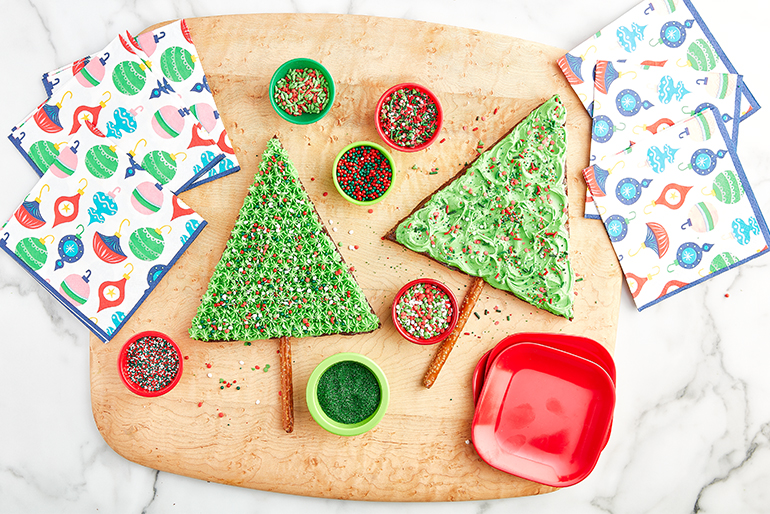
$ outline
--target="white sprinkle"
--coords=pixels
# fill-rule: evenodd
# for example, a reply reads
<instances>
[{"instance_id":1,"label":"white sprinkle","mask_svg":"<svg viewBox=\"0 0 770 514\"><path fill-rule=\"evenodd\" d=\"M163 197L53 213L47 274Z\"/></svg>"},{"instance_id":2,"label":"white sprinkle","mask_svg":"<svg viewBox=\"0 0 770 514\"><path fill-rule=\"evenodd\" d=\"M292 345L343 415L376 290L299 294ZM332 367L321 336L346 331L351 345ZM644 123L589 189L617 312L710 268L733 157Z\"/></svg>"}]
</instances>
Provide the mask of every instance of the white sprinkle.
<instances>
[{"instance_id":1,"label":"white sprinkle","mask_svg":"<svg viewBox=\"0 0 770 514\"><path fill-rule=\"evenodd\" d=\"M467 440L465 442L466 446L468 444L470 444L470 442L471 441Z\"/></svg>"},{"instance_id":2,"label":"white sprinkle","mask_svg":"<svg viewBox=\"0 0 770 514\"><path fill-rule=\"evenodd\" d=\"M213 376L213 374L211 373L209 373L207 374L208 378L212 378Z\"/></svg>"},{"instance_id":3,"label":"white sprinkle","mask_svg":"<svg viewBox=\"0 0 770 514\"><path fill-rule=\"evenodd\" d=\"M331 225L333 224L333 220L329 219L328 223Z\"/></svg>"},{"instance_id":4,"label":"white sprinkle","mask_svg":"<svg viewBox=\"0 0 770 514\"><path fill-rule=\"evenodd\" d=\"M348 248L349 250L353 250L355 249L354 245L349 245Z\"/></svg>"},{"instance_id":5,"label":"white sprinkle","mask_svg":"<svg viewBox=\"0 0 770 514\"><path fill-rule=\"evenodd\" d=\"M257 400L256 399L255 404L259 405L260 404L260 400Z\"/></svg>"},{"instance_id":6,"label":"white sprinkle","mask_svg":"<svg viewBox=\"0 0 770 514\"><path fill-rule=\"evenodd\" d=\"M333 227L332 230L335 232L337 232L338 228L337 230L337 227Z\"/></svg>"},{"instance_id":7,"label":"white sprinkle","mask_svg":"<svg viewBox=\"0 0 770 514\"><path fill-rule=\"evenodd\" d=\"M348 232L351 236L354 232L353 230L349 230Z\"/></svg>"},{"instance_id":8,"label":"white sprinkle","mask_svg":"<svg viewBox=\"0 0 770 514\"><path fill-rule=\"evenodd\" d=\"M240 360L239 363L240 365L244 365L244 361Z\"/></svg>"}]
</instances>

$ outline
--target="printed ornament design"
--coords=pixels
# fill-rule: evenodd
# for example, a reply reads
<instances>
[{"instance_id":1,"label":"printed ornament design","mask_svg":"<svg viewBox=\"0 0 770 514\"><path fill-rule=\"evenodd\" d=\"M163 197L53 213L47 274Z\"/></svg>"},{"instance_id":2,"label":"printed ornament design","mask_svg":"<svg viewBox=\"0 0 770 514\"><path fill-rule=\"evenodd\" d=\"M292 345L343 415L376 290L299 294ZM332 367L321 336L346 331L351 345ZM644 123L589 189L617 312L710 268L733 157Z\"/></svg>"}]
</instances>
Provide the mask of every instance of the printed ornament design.
<instances>
[{"instance_id":1,"label":"printed ornament design","mask_svg":"<svg viewBox=\"0 0 770 514\"><path fill-rule=\"evenodd\" d=\"M0 239L0 248L8 253L47 290L63 304L101 340L108 341L117 333L134 310L163 278L180 255L197 237L206 224L197 214L140 167L132 167L130 153L113 140L82 130L60 150L69 172L64 174L59 166L53 164L4 227ZM134 172L127 177L122 171L130 168ZM84 199L90 199L90 204L83 205Z\"/></svg>"},{"instance_id":2,"label":"printed ornament design","mask_svg":"<svg viewBox=\"0 0 770 514\"><path fill-rule=\"evenodd\" d=\"M70 222L76 219L79 213L79 205L80 199L83 195L88 184L88 180L84 178L77 183L83 186L78 188L76 194L68 196L62 196L56 199L54 203L54 211L55 215L54 219L53 228L60 224Z\"/></svg>"},{"instance_id":3,"label":"printed ornament design","mask_svg":"<svg viewBox=\"0 0 770 514\"><path fill-rule=\"evenodd\" d=\"M132 96L139 94L145 86L147 80L146 65L132 60L127 60L119 63L113 70L112 77L112 81L116 89L121 93L125 95Z\"/></svg>"},{"instance_id":4,"label":"printed ornament design","mask_svg":"<svg viewBox=\"0 0 770 514\"><path fill-rule=\"evenodd\" d=\"M24 227L30 229L37 229L45 225L46 221L43 217L40 207L42 196L44 191L50 191L50 186L47 184L43 184L40 189L39 193L35 199L31 201L24 201L15 212L14 216L19 223Z\"/></svg>"},{"instance_id":5,"label":"printed ornament design","mask_svg":"<svg viewBox=\"0 0 770 514\"><path fill-rule=\"evenodd\" d=\"M123 219L120 224L117 231L112 235L108 235L98 232L94 233L92 245L95 256L107 264L115 264L126 260L127 256L123 250L120 241L123 224L126 223L130 226L130 219Z\"/></svg>"},{"instance_id":6,"label":"printed ornament design","mask_svg":"<svg viewBox=\"0 0 770 514\"><path fill-rule=\"evenodd\" d=\"M742 81L739 75L712 72L706 73L669 66L663 67L656 64L644 65L634 62L611 62L599 61L596 66L597 76L592 107L594 119L591 146L591 165L601 168L607 165L606 160L626 150L629 146L673 125L675 120L681 120L707 109L716 108L731 134L730 139L736 140L741 99L736 88ZM662 173L671 162L678 147L674 145L650 149L648 163L655 173ZM688 128L682 137L709 138L716 127L700 127L694 125ZM607 74L609 69L612 83L618 83L612 91L602 93L600 70ZM585 216L591 218L598 218L599 214L587 190ZM708 154L699 155L698 162L701 170L708 166ZM724 155L724 150L715 154L718 158Z\"/></svg>"},{"instance_id":7,"label":"printed ornament design","mask_svg":"<svg viewBox=\"0 0 770 514\"><path fill-rule=\"evenodd\" d=\"M163 227L154 229L144 227L136 230L131 234L129 241L129 247L134 256L141 260L149 262L156 260L163 252L165 245L162 229L167 227L171 232L171 228L168 224Z\"/></svg>"},{"instance_id":8,"label":"printed ornament design","mask_svg":"<svg viewBox=\"0 0 770 514\"><path fill-rule=\"evenodd\" d=\"M77 226L78 232L74 234L70 234L66 235L60 239L57 249L59 256L55 263L55 269L57 270L61 268L66 264L70 264L78 261L84 254L85 248L82 241L82 236L85 231L85 227L81 224Z\"/></svg>"},{"instance_id":9,"label":"printed ornament design","mask_svg":"<svg viewBox=\"0 0 770 514\"><path fill-rule=\"evenodd\" d=\"M147 79L142 93L135 96L143 99L146 93L150 105L156 100L162 98L179 98L181 102L180 108L188 110L200 124L191 124L193 131L187 147L198 147L209 152L216 152L216 159L201 159L202 155L190 155L189 166L201 174L184 190L241 170L218 111L205 74L196 56L197 52L185 20L179 20L129 40L137 53L144 55L143 62L153 58L155 71L147 69ZM124 132L131 132L122 129L121 124L132 119L123 113L109 122L104 134L119 139ZM44 77L44 83L50 95L61 91L59 83L53 85ZM49 73L45 76L53 75L59 71L71 74L73 69L69 66ZM184 149L177 147L173 149L162 148L171 154L176 154ZM132 146L136 143L132 141L126 146ZM138 118L135 112L132 118Z\"/></svg>"},{"instance_id":10,"label":"printed ornament design","mask_svg":"<svg viewBox=\"0 0 770 514\"><path fill-rule=\"evenodd\" d=\"M59 153L49 165L48 169L52 174L58 178L67 178L73 174L78 164L78 157L77 152L79 145L79 141L75 141L71 144L66 146L63 151Z\"/></svg>"},{"instance_id":11,"label":"printed ornament design","mask_svg":"<svg viewBox=\"0 0 770 514\"><path fill-rule=\"evenodd\" d=\"M619 61L624 60L652 67L664 65L668 68L700 72L737 73L690 0L673 0L665 2L660 0L644 0L617 19L588 38L557 61L561 70L587 110L593 116L594 90L607 94L613 81L621 76L623 72L615 69ZM743 120L761 108L745 84L740 91L739 118ZM671 72L675 88L679 79ZM683 117L669 117L676 123ZM590 81L594 69L595 82ZM631 88L641 94L641 88Z\"/></svg>"},{"instance_id":12,"label":"printed ornament design","mask_svg":"<svg viewBox=\"0 0 770 514\"><path fill-rule=\"evenodd\" d=\"M114 216L117 212L118 208L115 199L117 195L121 190L119 186L110 191L104 192L102 191L95 193L92 199L94 205L88 209L89 218L89 225L96 223L104 223L106 220L106 216Z\"/></svg>"},{"instance_id":13,"label":"printed ornament design","mask_svg":"<svg viewBox=\"0 0 770 514\"><path fill-rule=\"evenodd\" d=\"M149 58L133 43L134 39L118 36L101 54L91 57L89 61L104 66L104 77L99 83L84 87L78 80L77 76L54 89L53 98L63 98L57 103L51 98L34 113L49 130L54 130L52 123L56 122L63 127L59 134L69 134L79 139L86 133L118 139L124 148L131 149L133 161L122 169L128 174L152 152L187 156L175 162L175 172L162 183L174 193L185 190L223 159L225 154L218 148L217 143L196 119L189 108L201 99L185 104L180 94L176 93L167 78L151 68ZM40 141L48 142L39 150L41 163L50 165L58 154L50 145L59 143L33 121L26 120L14 129L11 138L19 150L26 155L41 175L49 167L38 164L33 156L33 145ZM117 172L115 152L109 146L96 149L80 147L75 150L79 158L88 160L95 178L104 179ZM215 149L215 160L202 169L195 167L204 153ZM60 171L66 174L76 162L70 155ZM153 94L159 86L166 92ZM88 65L77 73L86 73Z\"/></svg>"},{"instance_id":14,"label":"printed ornament design","mask_svg":"<svg viewBox=\"0 0 770 514\"><path fill-rule=\"evenodd\" d=\"M55 241L55 237L50 234L43 237L26 237L20 240L16 245L15 253L18 258L33 270L40 270L46 264L48 257L48 249L46 245L48 238L51 237L50 245Z\"/></svg>"},{"instance_id":15,"label":"printed ornament design","mask_svg":"<svg viewBox=\"0 0 770 514\"><path fill-rule=\"evenodd\" d=\"M82 275L72 274L67 276L61 283L59 287L59 294L74 306L78 307L84 305L88 300L90 296L90 283L89 283L91 272L89 269Z\"/></svg>"},{"instance_id":16,"label":"printed ornament design","mask_svg":"<svg viewBox=\"0 0 770 514\"><path fill-rule=\"evenodd\" d=\"M604 189L622 191L630 184L635 186L620 195L601 195L596 180L587 169L584 173L596 203L638 309L642 310L662 300L698 284L719 273L766 253L770 234L730 140L726 126L716 110L709 109L639 142L621 154L604 161L615 170L612 174L602 175ZM665 167L654 180L648 180L647 187L637 188L651 168L650 155L655 155Z\"/></svg>"},{"instance_id":17,"label":"printed ornament design","mask_svg":"<svg viewBox=\"0 0 770 514\"><path fill-rule=\"evenodd\" d=\"M86 167L93 177L100 179L105 179L111 177L118 170L118 156L114 145L99 144L90 148L87 152L85 158L85 163Z\"/></svg>"},{"instance_id":18,"label":"printed ornament design","mask_svg":"<svg viewBox=\"0 0 770 514\"><path fill-rule=\"evenodd\" d=\"M193 74L197 57L189 52L188 50L179 46L172 46L164 50L160 57L160 67L163 75L173 82L182 82L186 80Z\"/></svg>"}]
</instances>

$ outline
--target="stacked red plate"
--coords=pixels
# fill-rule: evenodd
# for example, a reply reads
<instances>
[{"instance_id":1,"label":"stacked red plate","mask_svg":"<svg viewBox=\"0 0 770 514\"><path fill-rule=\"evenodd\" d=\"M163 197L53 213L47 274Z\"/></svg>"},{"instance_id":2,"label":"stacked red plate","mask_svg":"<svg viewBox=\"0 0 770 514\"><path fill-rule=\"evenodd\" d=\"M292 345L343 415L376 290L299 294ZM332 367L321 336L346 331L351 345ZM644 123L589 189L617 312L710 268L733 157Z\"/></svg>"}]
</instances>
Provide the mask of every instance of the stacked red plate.
<instances>
[{"instance_id":1,"label":"stacked red plate","mask_svg":"<svg viewBox=\"0 0 770 514\"><path fill-rule=\"evenodd\" d=\"M507 337L481 358L473 374L473 391L476 407L472 428L472 439L477 452L487 464L505 472L543 484L558 487L573 485L587 477L594 468L610 434L615 401L615 367L611 356L600 344L588 338L553 334L522 333Z\"/></svg>"}]
</instances>

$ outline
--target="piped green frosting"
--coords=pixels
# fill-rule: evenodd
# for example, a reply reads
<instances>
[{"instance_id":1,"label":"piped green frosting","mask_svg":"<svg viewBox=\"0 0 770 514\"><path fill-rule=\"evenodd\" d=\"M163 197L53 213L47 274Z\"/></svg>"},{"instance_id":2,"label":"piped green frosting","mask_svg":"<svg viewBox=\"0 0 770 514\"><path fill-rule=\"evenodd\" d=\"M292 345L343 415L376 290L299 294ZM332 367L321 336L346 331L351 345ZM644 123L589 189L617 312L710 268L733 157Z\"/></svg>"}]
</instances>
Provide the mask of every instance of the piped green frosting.
<instances>
[{"instance_id":1,"label":"piped green frosting","mask_svg":"<svg viewBox=\"0 0 770 514\"><path fill-rule=\"evenodd\" d=\"M342 333L348 334L369 332L379 328L380 323L334 243L324 229L311 201L301 185L297 171L277 138L269 140L253 183L250 187L221 259L215 268L214 273L189 330L190 338L206 341L237 340L247 341L285 336L302 337Z\"/></svg>"},{"instance_id":2,"label":"piped green frosting","mask_svg":"<svg viewBox=\"0 0 770 514\"><path fill-rule=\"evenodd\" d=\"M479 156L465 172L448 185L434 194L424 205L401 222L395 230L396 240L405 246L473 276L480 277L495 288L507 291L537 307L572 320L574 274L569 261L569 245L567 199L565 179L566 133L565 128L566 110L559 97L554 96L532 112L506 136L493 147Z\"/></svg>"}]
</instances>

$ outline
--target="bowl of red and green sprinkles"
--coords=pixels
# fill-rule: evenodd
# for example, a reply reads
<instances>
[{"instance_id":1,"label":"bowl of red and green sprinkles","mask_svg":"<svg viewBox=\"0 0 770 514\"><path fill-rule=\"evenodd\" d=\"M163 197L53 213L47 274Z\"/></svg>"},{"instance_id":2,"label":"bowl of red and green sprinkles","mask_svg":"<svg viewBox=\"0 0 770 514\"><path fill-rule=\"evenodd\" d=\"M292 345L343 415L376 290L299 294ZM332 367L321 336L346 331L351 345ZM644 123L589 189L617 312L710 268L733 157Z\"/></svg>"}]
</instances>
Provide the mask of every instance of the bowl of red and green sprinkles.
<instances>
[{"instance_id":1,"label":"bowl of red and green sprinkles","mask_svg":"<svg viewBox=\"0 0 770 514\"><path fill-rule=\"evenodd\" d=\"M389 404L389 387L387 379L380 367L372 360L361 354L344 352L332 355L321 362L311 374L306 387L306 400L310 414L319 426L331 433L342 436L354 436L362 434L374 428L384 416Z\"/></svg>"},{"instance_id":2,"label":"bowl of red and green sprinkles","mask_svg":"<svg viewBox=\"0 0 770 514\"><path fill-rule=\"evenodd\" d=\"M441 282L427 277L409 282L397 292L392 307L392 317L397 331L406 339L416 344L429 345L438 343L446 339L457 324L459 314L457 301L451 290Z\"/></svg>"},{"instance_id":3,"label":"bowl of red and green sprinkles","mask_svg":"<svg viewBox=\"0 0 770 514\"><path fill-rule=\"evenodd\" d=\"M154 331L147 331L135 335L125 343L120 352L118 360L119 374L126 387L135 394L145 397L156 397L167 393L175 387L181 378L183 367L183 361L181 353L177 345L167 335Z\"/></svg>"},{"instance_id":4,"label":"bowl of red and green sprinkles","mask_svg":"<svg viewBox=\"0 0 770 514\"><path fill-rule=\"evenodd\" d=\"M386 149L380 145L366 141L359 141L344 147L338 154L333 165L333 179L335 187L342 196L351 203L364 206L374 204L384 199L392 190L394 186L395 170L395 163Z\"/></svg>"},{"instance_id":5,"label":"bowl of red and green sprinkles","mask_svg":"<svg viewBox=\"0 0 770 514\"><path fill-rule=\"evenodd\" d=\"M443 120L443 111L437 97L427 88L421 85L413 83L403 83L394 86L389 89L381 96L376 107L375 116L375 124L380 137L391 147L402 152L414 152L422 150L429 146L438 138Z\"/></svg>"},{"instance_id":6,"label":"bowl of red and green sprinkles","mask_svg":"<svg viewBox=\"0 0 770 514\"><path fill-rule=\"evenodd\" d=\"M335 94L335 86L331 75L325 67L318 62L308 58L297 58L284 63L275 71L269 85L269 95L272 106L278 115L289 122L302 125L314 123L322 118L328 113L332 106Z\"/></svg>"}]
</instances>

